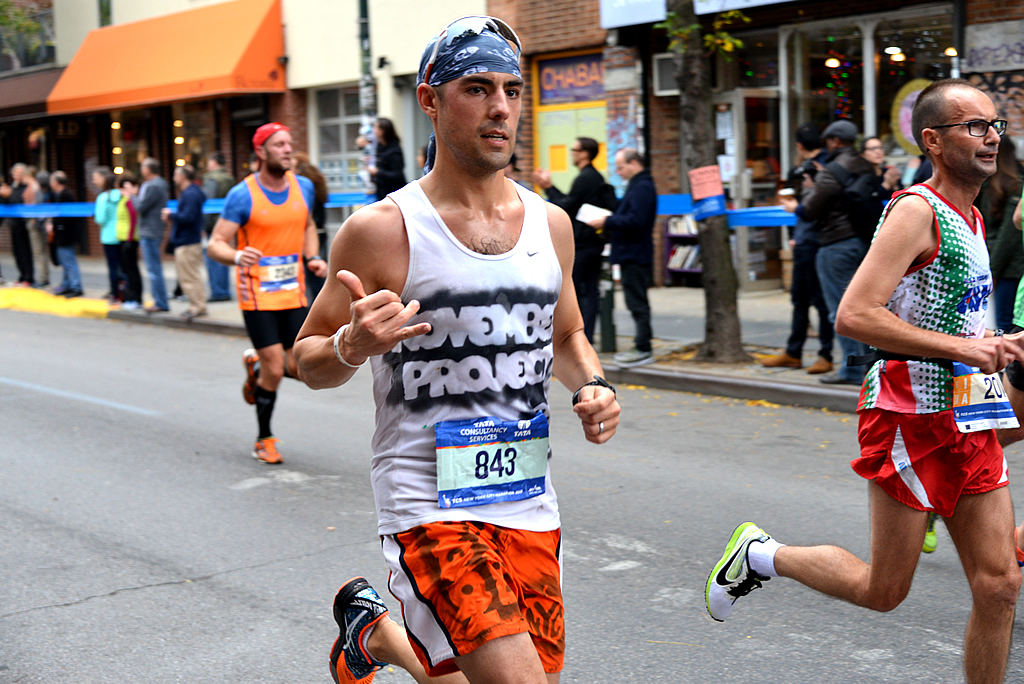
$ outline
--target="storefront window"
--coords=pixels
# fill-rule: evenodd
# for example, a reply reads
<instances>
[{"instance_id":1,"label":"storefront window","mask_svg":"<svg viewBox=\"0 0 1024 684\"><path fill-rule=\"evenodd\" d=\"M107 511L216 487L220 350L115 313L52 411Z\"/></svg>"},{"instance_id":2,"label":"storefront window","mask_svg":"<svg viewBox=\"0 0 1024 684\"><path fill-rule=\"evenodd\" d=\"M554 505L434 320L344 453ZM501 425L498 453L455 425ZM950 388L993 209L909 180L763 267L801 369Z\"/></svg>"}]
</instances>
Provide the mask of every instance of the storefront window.
<instances>
[{"instance_id":1,"label":"storefront window","mask_svg":"<svg viewBox=\"0 0 1024 684\"><path fill-rule=\"evenodd\" d=\"M800 120L819 122L823 125L840 118L852 119L859 128L863 128L863 80L862 39L860 30L855 25L803 32L804 53L796 58L802 61L804 78L798 89L800 96L796 104L800 113Z\"/></svg>"},{"instance_id":2,"label":"storefront window","mask_svg":"<svg viewBox=\"0 0 1024 684\"><path fill-rule=\"evenodd\" d=\"M778 43L777 32L773 31L769 33L745 34L740 37L745 45L737 59L738 83L740 87L762 87L777 86L779 82L778 73Z\"/></svg>"},{"instance_id":3,"label":"storefront window","mask_svg":"<svg viewBox=\"0 0 1024 684\"><path fill-rule=\"evenodd\" d=\"M192 165L198 173L202 173L206 157L215 147L215 111L213 102L203 102L172 105L172 147L175 166Z\"/></svg>"},{"instance_id":4,"label":"storefront window","mask_svg":"<svg viewBox=\"0 0 1024 684\"><path fill-rule=\"evenodd\" d=\"M361 117L358 87L321 90L316 93L319 149L319 166L326 179L330 192L351 192L363 190L366 185L360 176L362 153L356 144L360 131Z\"/></svg>"},{"instance_id":5,"label":"storefront window","mask_svg":"<svg viewBox=\"0 0 1024 684\"><path fill-rule=\"evenodd\" d=\"M149 110L112 111L110 124L111 156L114 174L120 174L127 171L138 176L141 161L150 155L150 150L148 136L151 124L151 118Z\"/></svg>"},{"instance_id":6,"label":"storefront window","mask_svg":"<svg viewBox=\"0 0 1024 684\"><path fill-rule=\"evenodd\" d=\"M783 80L791 83L789 102L789 130L782 132L788 149L792 149L792 131L802 122L813 122L823 127L840 118L852 120L861 132L880 136L892 163L902 163L919 154L910 131L909 114L918 93L931 82L951 75L952 17L951 6L934 5L881 14L863 15L782 27L780 34L787 35L790 72Z\"/></svg>"},{"instance_id":7,"label":"storefront window","mask_svg":"<svg viewBox=\"0 0 1024 684\"><path fill-rule=\"evenodd\" d=\"M917 93L931 81L951 77L951 57L945 53L953 45L950 19L948 15L883 21L879 24L876 36L877 56L879 67L878 90L878 133L886 148L887 155L920 154L909 127L909 111Z\"/></svg>"}]
</instances>

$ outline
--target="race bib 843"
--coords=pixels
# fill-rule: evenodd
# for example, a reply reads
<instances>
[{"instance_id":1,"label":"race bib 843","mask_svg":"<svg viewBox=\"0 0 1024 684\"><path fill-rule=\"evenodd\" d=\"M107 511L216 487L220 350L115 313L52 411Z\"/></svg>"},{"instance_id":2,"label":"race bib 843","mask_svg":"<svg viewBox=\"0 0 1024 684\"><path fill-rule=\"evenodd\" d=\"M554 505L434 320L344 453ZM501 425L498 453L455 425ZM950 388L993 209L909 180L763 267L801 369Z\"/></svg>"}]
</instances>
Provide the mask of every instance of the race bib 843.
<instances>
[{"instance_id":1,"label":"race bib 843","mask_svg":"<svg viewBox=\"0 0 1024 684\"><path fill-rule=\"evenodd\" d=\"M540 411L532 420L505 421L492 417L455 421L442 421L435 426L438 499L440 508L465 507L530 498L544 493L548 451L548 423L545 415Z\"/></svg>"}]
</instances>

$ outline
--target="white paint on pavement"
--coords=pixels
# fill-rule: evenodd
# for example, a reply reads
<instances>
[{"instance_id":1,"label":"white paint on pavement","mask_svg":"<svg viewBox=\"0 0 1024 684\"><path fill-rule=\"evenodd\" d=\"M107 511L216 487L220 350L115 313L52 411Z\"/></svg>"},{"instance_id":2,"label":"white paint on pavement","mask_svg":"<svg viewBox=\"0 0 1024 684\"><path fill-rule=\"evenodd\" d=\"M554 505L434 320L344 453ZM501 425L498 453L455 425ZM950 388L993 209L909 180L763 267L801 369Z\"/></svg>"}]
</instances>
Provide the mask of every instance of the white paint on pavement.
<instances>
[{"instance_id":1,"label":"white paint on pavement","mask_svg":"<svg viewBox=\"0 0 1024 684\"><path fill-rule=\"evenodd\" d=\"M67 399L83 402L149 417L160 416L161 412L123 404L96 397L85 395L8 378L0 377L0 384L42 393Z\"/></svg>"}]
</instances>

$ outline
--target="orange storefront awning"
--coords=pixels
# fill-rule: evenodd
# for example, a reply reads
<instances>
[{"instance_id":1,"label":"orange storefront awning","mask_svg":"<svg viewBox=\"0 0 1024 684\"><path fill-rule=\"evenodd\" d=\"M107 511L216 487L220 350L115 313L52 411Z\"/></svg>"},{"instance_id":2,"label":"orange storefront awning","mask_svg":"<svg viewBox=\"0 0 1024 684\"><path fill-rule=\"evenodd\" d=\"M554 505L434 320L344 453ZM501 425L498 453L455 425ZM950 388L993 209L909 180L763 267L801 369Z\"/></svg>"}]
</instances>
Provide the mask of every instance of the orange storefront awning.
<instances>
[{"instance_id":1,"label":"orange storefront awning","mask_svg":"<svg viewBox=\"0 0 1024 684\"><path fill-rule=\"evenodd\" d=\"M52 114L84 113L238 94L280 92L286 89L284 68L278 59L285 56L280 0L235 0L164 16L100 28L90 32L47 99L47 110Z\"/></svg>"}]
</instances>

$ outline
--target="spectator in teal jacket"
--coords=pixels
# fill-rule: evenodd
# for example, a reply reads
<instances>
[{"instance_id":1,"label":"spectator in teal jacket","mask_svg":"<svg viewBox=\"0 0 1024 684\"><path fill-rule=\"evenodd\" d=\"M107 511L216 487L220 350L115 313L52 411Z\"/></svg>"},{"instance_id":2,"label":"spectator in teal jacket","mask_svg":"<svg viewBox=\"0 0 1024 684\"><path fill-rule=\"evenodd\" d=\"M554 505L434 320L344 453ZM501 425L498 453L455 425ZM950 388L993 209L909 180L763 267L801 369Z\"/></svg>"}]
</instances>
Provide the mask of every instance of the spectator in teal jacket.
<instances>
[{"instance_id":1,"label":"spectator in teal jacket","mask_svg":"<svg viewBox=\"0 0 1024 684\"><path fill-rule=\"evenodd\" d=\"M116 178L109 167L100 166L92 173L92 182L98 193L95 202L94 219L100 229L99 235L108 267L108 274L110 289L106 296L108 302L114 304L122 301L120 296L122 276L120 264L120 242L117 237L117 208L122 198L120 190L114 187Z\"/></svg>"}]
</instances>

